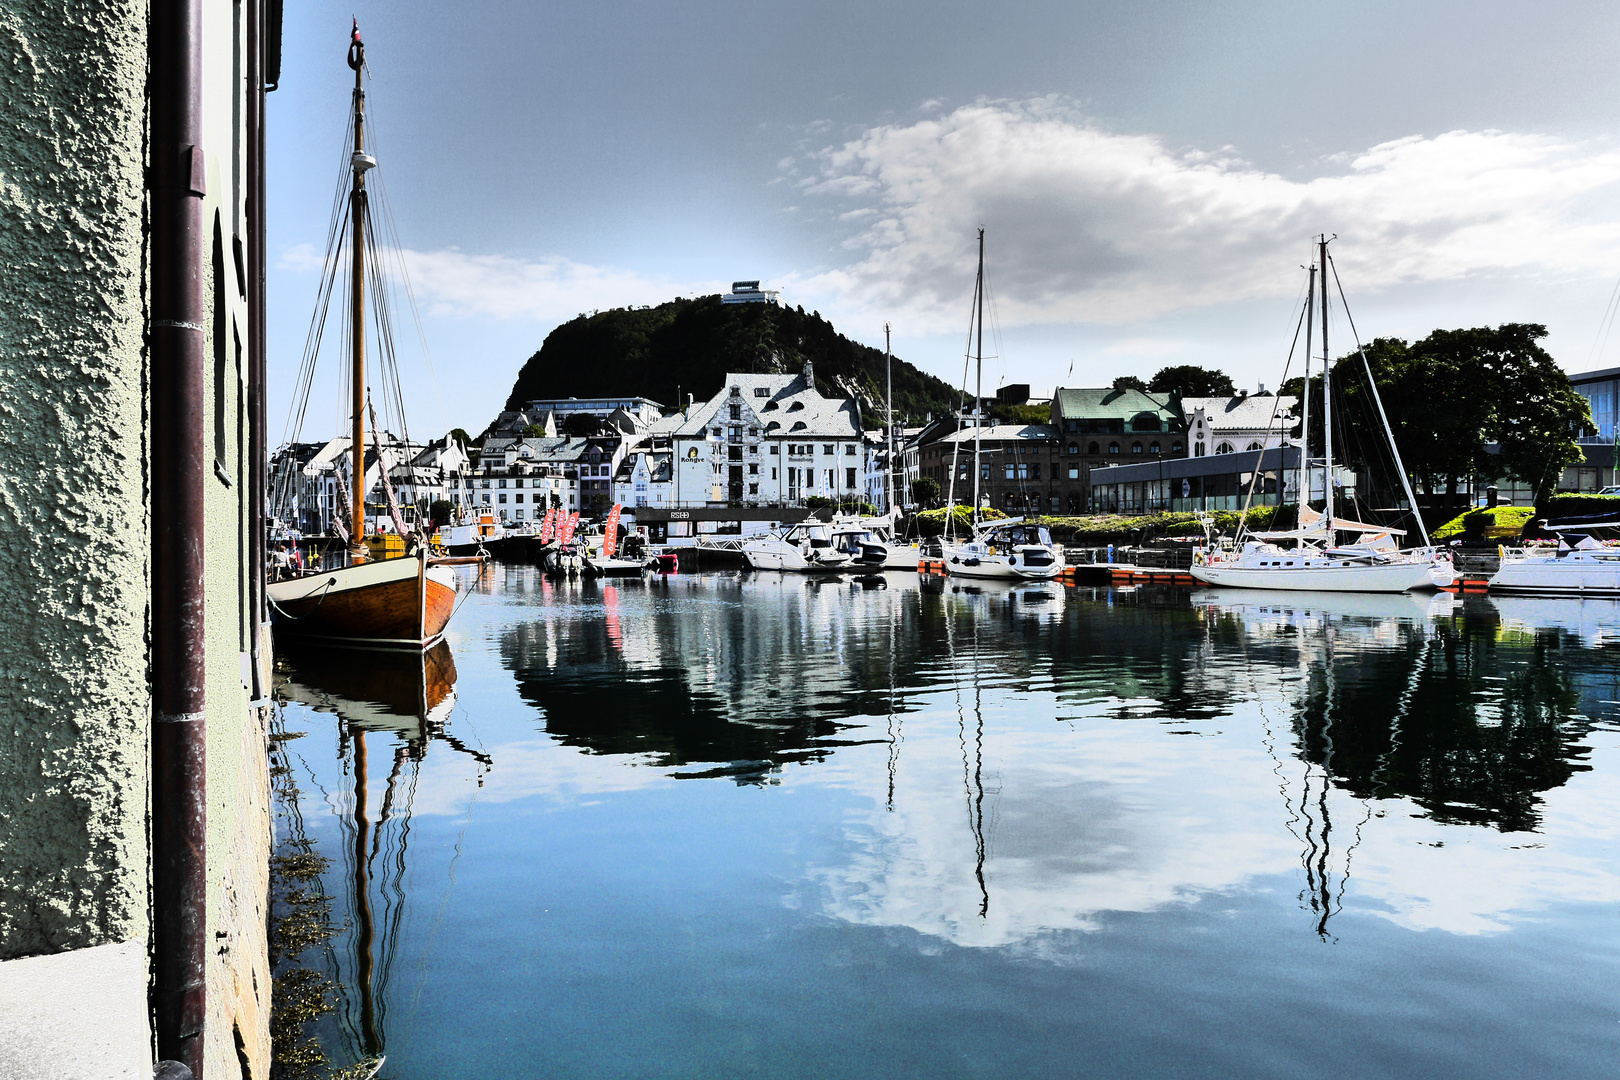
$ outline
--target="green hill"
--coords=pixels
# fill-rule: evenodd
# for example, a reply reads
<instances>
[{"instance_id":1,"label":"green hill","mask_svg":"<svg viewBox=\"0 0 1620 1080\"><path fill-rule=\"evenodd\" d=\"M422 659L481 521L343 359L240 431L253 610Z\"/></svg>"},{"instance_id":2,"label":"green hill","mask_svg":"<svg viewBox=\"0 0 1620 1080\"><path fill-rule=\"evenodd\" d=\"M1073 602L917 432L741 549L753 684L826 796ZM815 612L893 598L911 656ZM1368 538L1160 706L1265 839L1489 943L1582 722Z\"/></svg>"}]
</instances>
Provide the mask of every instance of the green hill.
<instances>
[{"instance_id":1,"label":"green hill","mask_svg":"<svg viewBox=\"0 0 1620 1080\"><path fill-rule=\"evenodd\" d=\"M692 299L677 299L646 309L616 309L578 317L555 328L520 371L505 407L514 410L533 399L635 395L651 398L672 410L688 393L702 402L721 390L726 372L797 372L806 360L812 361L819 391L830 396L847 397L858 391L868 426L882 419L886 364L883 352L848 340L816 313L762 303L723 305L715 295ZM919 420L927 413L940 414L958 406L958 393L947 384L896 358L892 364L895 419Z\"/></svg>"}]
</instances>

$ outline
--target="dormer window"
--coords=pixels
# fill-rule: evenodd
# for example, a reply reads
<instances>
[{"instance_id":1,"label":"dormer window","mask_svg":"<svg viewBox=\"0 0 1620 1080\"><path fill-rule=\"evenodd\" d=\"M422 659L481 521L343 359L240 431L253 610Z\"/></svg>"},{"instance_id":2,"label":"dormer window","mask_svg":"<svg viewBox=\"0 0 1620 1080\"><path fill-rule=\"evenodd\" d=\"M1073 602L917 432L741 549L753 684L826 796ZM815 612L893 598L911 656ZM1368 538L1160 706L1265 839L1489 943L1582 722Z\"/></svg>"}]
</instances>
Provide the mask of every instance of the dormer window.
<instances>
[{"instance_id":1,"label":"dormer window","mask_svg":"<svg viewBox=\"0 0 1620 1080\"><path fill-rule=\"evenodd\" d=\"M760 398L769 397L769 390L765 387L756 387L754 390L754 396Z\"/></svg>"},{"instance_id":2,"label":"dormer window","mask_svg":"<svg viewBox=\"0 0 1620 1080\"><path fill-rule=\"evenodd\" d=\"M807 430L807 424L802 421L796 421L792 426L791 431L798 431Z\"/></svg>"},{"instance_id":3,"label":"dormer window","mask_svg":"<svg viewBox=\"0 0 1620 1080\"><path fill-rule=\"evenodd\" d=\"M761 411L771 411L779 409L779 404L774 401L770 401L765 405Z\"/></svg>"},{"instance_id":4,"label":"dormer window","mask_svg":"<svg viewBox=\"0 0 1620 1080\"><path fill-rule=\"evenodd\" d=\"M803 410L805 406L802 401L794 401L789 407L788 411L793 412Z\"/></svg>"}]
</instances>

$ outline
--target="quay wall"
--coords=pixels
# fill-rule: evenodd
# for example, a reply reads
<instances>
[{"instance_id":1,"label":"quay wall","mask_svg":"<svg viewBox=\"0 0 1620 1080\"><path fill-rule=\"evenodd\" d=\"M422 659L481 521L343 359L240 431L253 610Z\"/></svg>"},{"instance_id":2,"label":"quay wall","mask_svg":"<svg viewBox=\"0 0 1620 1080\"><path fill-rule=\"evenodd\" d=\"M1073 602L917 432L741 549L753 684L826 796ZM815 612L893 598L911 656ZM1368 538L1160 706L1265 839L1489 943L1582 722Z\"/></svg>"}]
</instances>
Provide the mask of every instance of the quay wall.
<instances>
[{"instance_id":1,"label":"quay wall","mask_svg":"<svg viewBox=\"0 0 1620 1080\"><path fill-rule=\"evenodd\" d=\"M151 576L150 361L146 348L149 253L145 213L148 6L120 0L0 0L0 250L7 276L0 298L0 423L0 581L10 602L0 606L0 928L0 1075L151 1076L150 975ZM206 479L207 907L207 1012L201 1038L207 1076L268 1076L270 981L265 937L271 827L266 753L267 641L255 665L253 643L266 637L252 610L247 389L248 296L237 248L247 239L244 8L226 0L203 0L206 296L207 417L212 472ZM81 1021L111 1001L125 1017L116 1045ZM29 1032L10 1032L6 1018L28 1018Z\"/></svg>"}]
</instances>

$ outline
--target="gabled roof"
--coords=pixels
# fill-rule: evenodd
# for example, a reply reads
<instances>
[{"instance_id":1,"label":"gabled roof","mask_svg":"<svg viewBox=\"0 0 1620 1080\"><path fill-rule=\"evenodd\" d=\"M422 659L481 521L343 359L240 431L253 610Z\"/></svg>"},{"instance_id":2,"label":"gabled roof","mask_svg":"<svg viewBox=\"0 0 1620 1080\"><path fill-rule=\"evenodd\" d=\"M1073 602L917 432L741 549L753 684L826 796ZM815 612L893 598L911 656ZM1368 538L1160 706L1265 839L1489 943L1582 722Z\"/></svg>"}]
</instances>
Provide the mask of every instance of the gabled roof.
<instances>
[{"instance_id":1,"label":"gabled roof","mask_svg":"<svg viewBox=\"0 0 1620 1080\"><path fill-rule=\"evenodd\" d=\"M1133 389L1093 388L1058 388L1052 397L1053 419L1097 419L1128 418L1143 412L1157 412L1162 419L1180 419L1167 402L1145 392Z\"/></svg>"},{"instance_id":2,"label":"gabled roof","mask_svg":"<svg viewBox=\"0 0 1620 1080\"><path fill-rule=\"evenodd\" d=\"M1266 429L1271 422L1274 408L1279 419L1293 414L1298 405L1298 398L1291 396L1269 396L1251 396L1183 398L1181 404L1185 420L1190 423L1196 409L1203 408L1211 429L1217 432L1228 429Z\"/></svg>"},{"instance_id":3,"label":"gabled roof","mask_svg":"<svg viewBox=\"0 0 1620 1080\"><path fill-rule=\"evenodd\" d=\"M805 374L757 374L727 373L721 391L708 401L693 408L689 417L676 429L676 436L699 438L709 426L733 423L723 411L730 402L738 399L744 407L744 424L761 427L764 437L800 436L806 438L859 438L860 430L855 402L845 399L830 399L822 396ZM732 387L740 389L740 398L732 398Z\"/></svg>"},{"instance_id":4,"label":"gabled roof","mask_svg":"<svg viewBox=\"0 0 1620 1080\"><path fill-rule=\"evenodd\" d=\"M988 426L982 429L979 436L981 442L1026 440L1031 441L1059 440L1060 432L1055 426L1043 424L1020 425L1007 424ZM970 425L946 436L938 441L948 443L959 442L971 445L974 440L974 428Z\"/></svg>"}]
</instances>

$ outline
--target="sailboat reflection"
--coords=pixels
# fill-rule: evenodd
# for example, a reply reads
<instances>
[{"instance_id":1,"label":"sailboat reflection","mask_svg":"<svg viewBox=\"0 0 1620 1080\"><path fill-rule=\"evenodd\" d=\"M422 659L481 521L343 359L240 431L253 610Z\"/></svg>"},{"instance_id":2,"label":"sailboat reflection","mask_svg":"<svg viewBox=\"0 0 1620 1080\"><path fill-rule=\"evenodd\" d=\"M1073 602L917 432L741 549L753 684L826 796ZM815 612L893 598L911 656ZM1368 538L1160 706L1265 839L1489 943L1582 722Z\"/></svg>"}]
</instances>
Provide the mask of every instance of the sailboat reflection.
<instances>
[{"instance_id":1,"label":"sailboat reflection","mask_svg":"<svg viewBox=\"0 0 1620 1080\"><path fill-rule=\"evenodd\" d=\"M357 1059L377 1060L384 1052L388 986L403 920L411 812L422 762L432 741L441 741L476 760L480 779L493 760L487 755L464 745L444 729L455 702L456 665L448 644L443 641L424 653L376 653L364 665L332 652L297 652L284 657L275 681L278 696L338 716L339 753L353 780L349 797L338 802L343 842L339 859L350 909L352 956L335 960L349 971L335 982L342 988L338 1019ZM395 736L381 798L373 815L372 764L368 737Z\"/></svg>"}]
</instances>

